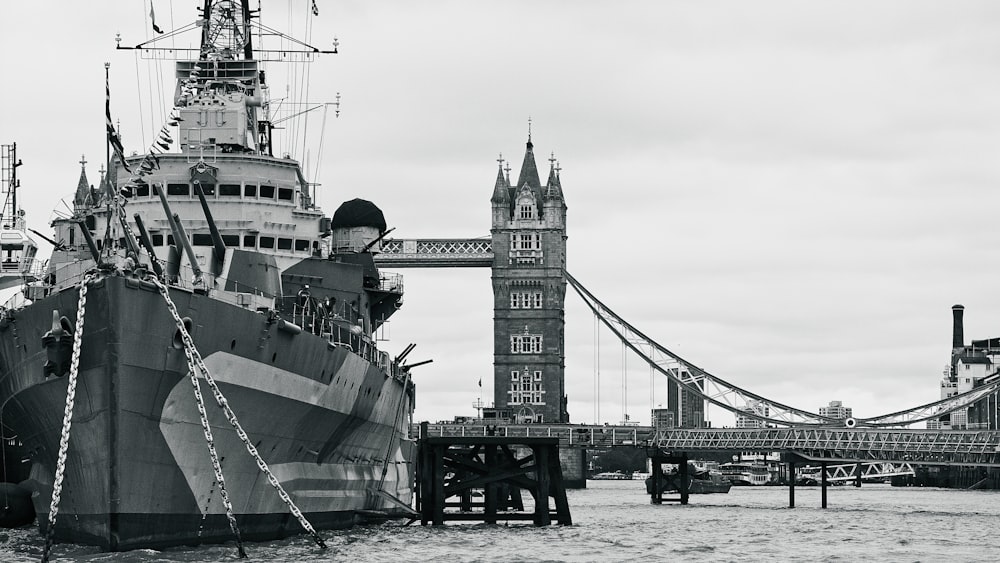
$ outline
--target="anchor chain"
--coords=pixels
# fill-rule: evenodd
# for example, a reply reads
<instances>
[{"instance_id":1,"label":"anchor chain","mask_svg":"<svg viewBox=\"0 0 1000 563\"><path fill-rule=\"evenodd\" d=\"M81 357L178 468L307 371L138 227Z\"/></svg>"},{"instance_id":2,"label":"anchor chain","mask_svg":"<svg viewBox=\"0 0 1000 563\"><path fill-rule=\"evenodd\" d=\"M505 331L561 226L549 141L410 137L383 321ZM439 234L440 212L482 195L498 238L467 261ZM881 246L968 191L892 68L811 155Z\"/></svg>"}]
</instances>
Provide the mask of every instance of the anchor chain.
<instances>
[{"instance_id":1,"label":"anchor chain","mask_svg":"<svg viewBox=\"0 0 1000 563\"><path fill-rule=\"evenodd\" d=\"M196 367L189 348L186 345L184 349L188 364L190 379L192 383L202 427L210 454L215 476L224 505L229 524L235 538L240 558L248 558L243 546L240 532L226 486L220 460L214 442L214 437L208 419L197 375ZM179 325L183 327L183 322Z\"/></svg>"},{"instance_id":2,"label":"anchor chain","mask_svg":"<svg viewBox=\"0 0 1000 563\"><path fill-rule=\"evenodd\" d=\"M268 481L293 515L321 548L327 548L326 544L281 485L257 450L239 422L233 410L229 407L228 402L204 363L173 302L169 296L167 286L163 284L153 276L147 278L157 286L178 328L186 354L190 361L195 362L213 393L213 396L245 446L248 452L254 459L258 467L265 475ZM192 377L196 377L192 370Z\"/></svg>"},{"instance_id":3,"label":"anchor chain","mask_svg":"<svg viewBox=\"0 0 1000 563\"><path fill-rule=\"evenodd\" d=\"M59 507L63 482L74 407L83 332L87 290L87 284L92 278L92 274L87 274L80 283L77 313L74 336L65 407L51 500L49 516L44 549L41 561L45 563L49 561L54 540L54 529Z\"/></svg>"}]
</instances>

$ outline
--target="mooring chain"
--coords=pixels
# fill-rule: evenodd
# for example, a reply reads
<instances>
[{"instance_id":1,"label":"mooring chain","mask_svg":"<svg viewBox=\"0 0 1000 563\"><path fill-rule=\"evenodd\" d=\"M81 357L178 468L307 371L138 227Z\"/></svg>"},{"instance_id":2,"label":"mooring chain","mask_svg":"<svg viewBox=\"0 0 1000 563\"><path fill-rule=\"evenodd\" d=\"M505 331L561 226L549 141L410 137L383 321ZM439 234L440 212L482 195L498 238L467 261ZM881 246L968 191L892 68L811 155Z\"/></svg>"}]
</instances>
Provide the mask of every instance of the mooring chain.
<instances>
[{"instance_id":1,"label":"mooring chain","mask_svg":"<svg viewBox=\"0 0 1000 563\"><path fill-rule=\"evenodd\" d=\"M243 546L240 532L226 486L221 465L214 441L214 437L209 423L192 355L186 345L184 350L188 365L190 377L193 387L202 426L211 459L216 480L219 485L220 494L222 498L231 530L235 538L240 559L248 557Z\"/></svg>"},{"instance_id":2,"label":"mooring chain","mask_svg":"<svg viewBox=\"0 0 1000 563\"><path fill-rule=\"evenodd\" d=\"M68 382L66 401L52 493L42 563L48 562L54 540L54 530L60 502L63 482L74 407L85 315L87 284L92 278L92 274L87 274L80 283L77 313Z\"/></svg>"},{"instance_id":3,"label":"mooring chain","mask_svg":"<svg viewBox=\"0 0 1000 563\"><path fill-rule=\"evenodd\" d=\"M169 296L167 286L151 275L148 279L158 287L178 328L189 363L195 362L213 393L217 403L223 410L226 417L255 461L258 467L266 476L268 481L301 525L321 548L327 547L324 541L281 485L257 450L239 422L233 410L229 407L228 402L204 363L173 302ZM192 378L195 372L192 365Z\"/></svg>"}]
</instances>

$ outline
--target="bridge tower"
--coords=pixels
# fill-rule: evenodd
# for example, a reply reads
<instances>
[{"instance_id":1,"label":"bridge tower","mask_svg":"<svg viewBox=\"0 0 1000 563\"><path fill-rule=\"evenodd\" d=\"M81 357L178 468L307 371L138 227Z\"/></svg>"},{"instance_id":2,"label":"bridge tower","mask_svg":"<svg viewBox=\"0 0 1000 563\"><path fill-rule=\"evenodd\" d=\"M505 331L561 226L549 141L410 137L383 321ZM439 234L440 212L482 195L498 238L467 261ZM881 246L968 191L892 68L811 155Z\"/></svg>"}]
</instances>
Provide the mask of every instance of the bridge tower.
<instances>
[{"instance_id":1,"label":"bridge tower","mask_svg":"<svg viewBox=\"0 0 1000 563\"><path fill-rule=\"evenodd\" d=\"M509 412L514 422L569 422L565 389L564 310L566 283L563 273L566 263L566 206L560 182L560 169L552 156L546 184L541 184L529 131L525 154L517 181L513 184L501 158L492 197L492 283L494 295L494 405L499 412Z\"/></svg>"}]
</instances>

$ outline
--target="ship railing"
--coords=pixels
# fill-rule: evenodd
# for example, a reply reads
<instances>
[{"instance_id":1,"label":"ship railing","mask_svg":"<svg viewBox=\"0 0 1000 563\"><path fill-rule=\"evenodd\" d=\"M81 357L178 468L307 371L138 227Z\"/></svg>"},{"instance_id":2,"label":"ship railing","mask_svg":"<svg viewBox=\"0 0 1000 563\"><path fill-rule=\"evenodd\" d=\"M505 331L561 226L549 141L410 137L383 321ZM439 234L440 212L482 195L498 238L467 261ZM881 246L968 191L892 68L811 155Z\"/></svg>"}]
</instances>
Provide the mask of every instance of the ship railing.
<instances>
[{"instance_id":1,"label":"ship railing","mask_svg":"<svg viewBox=\"0 0 1000 563\"><path fill-rule=\"evenodd\" d=\"M382 273L380 271L378 290L386 292L403 294L403 277L401 274L393 273Z\"/></svg>"},{"instance_id":2,"label":"ship railing","mask_svg":"<svg viewBox=\"0 0 1000 563\"><path fill-rule=\"evenodd\" d=\"M344 347L369 362L378 366L391 375L396 376L395 369L388 354L378 349L377 345L365 331L363 326L336 314L328 314L324 310L310 304L304 306L293 305L291 321L304 331L327 339L330 345Z\"/></svg>"}]
</instances>

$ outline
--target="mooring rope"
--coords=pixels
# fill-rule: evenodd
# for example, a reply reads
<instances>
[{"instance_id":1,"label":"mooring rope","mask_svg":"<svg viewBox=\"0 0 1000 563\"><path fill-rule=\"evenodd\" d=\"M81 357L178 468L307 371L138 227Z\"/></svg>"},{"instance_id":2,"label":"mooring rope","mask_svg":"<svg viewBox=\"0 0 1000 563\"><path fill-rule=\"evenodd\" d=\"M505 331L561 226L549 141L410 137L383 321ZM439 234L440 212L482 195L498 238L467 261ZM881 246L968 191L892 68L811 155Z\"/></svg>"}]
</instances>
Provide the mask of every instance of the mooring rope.
<instances>
[{"instance_id":1,"label":"mooring rope","mask_svg":"<svg viewBox=\"0 0 1000 563\"><path fill-rule=\"evenodd\" d=\"M54 530L60 502L63 482L74 407L81 347L84 327L87 287L92 275L88 274L80 283L78 304L65 407L51 500L48 522L43 553L41 561L45 563L49 561L54 540Z\"/></svg>"},{"instance_id":2,"label":"mooring rope","mask_svg":"<svg viewBox=\"0 0 1000 563\"><path fill-rule=\"evenodd\" d=\"M291 512L297 519L302 527L307 531L321 548L327 548L326 544L284 489L271 471L242 427L204 362L184 324L177 310L176 306L170 298L167 287L153 276L149 276L148 280L157 286L178 328L186 354L190 360L194 362L212 391L216 401L235 430L249 453L255 460L259 469L266 475L268 481ZM192 368L192 378L197 376Z\"/></svg>"}]
</instances>

